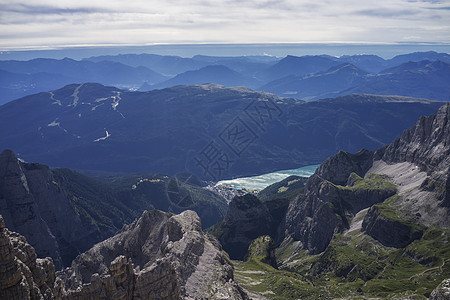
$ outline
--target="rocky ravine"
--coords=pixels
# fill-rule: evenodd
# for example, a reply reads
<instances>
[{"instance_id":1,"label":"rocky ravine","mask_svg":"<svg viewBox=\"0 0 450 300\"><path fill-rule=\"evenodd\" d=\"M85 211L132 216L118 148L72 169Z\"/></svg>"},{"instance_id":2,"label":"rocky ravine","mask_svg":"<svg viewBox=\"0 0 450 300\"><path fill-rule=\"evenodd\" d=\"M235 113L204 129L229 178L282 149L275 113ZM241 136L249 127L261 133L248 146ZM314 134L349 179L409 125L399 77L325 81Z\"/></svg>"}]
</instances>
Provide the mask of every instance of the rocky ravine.
<instances>
[{"instance_id":1,"label":"rocky ravine","mask_svg":"<svg viewBox=\"0 0 450 300\"><path fill-rule=\"evenodd\" d=\"M78 256L73 262L71 267L55 274L54 267L51 258L37 259L34 250L23 237L6 229L2 217L0 224L0 268L5 271L0 278L0 298L5 299L249 299L233 279L233 267L221 251L220 244L213 238L203 234L199 218L195 212L189 210L177 215L154 210L144 212L141 217L112 237L96 245L88 251Z\"/></svg>"},{"instance_id":2,"label":"rocky ravine","mask_svg":"<svg viewBox=\"0 0 450 300\"><path fill-rule=\"evenodd\" d=\"M243 260L247 253L248 248L253 240L264 235L276 236L289 203L289 199L277 199L270 201L262 202L254 194L247 194L242 196L235 196L230 203L228 212L223 222L219 223L212 228L212 233L216 236L223 246L224 250L229 254L232 259Z\"/></svg>"}]
</instances>

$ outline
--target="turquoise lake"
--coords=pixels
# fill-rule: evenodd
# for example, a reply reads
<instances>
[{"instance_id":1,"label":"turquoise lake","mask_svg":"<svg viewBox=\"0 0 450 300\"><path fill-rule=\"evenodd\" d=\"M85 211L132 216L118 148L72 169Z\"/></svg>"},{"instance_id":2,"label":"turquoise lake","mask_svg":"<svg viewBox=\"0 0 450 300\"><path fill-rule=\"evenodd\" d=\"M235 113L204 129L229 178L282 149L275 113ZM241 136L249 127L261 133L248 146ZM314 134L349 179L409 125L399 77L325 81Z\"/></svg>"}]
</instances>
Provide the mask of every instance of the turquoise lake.
<instances>
[{"instance_id":1,"label":"turquoise lake","mask_svg":"<svg viewBox=\"0 0 450 300\"><path fill-rule=\"evenodd\" d=\"M283 170L251 177L245 177L228 180L219 181L216 185L227 184L225 185L230 185L237 189L241 189L245 188L251 190L261 190L270 185L274 183L282 180L292 175L295 175L305 177L309 177L314 174L315 170L319 167L319 164L315 165L305 166L297 169Z\"/></svg>"}]
</instances>

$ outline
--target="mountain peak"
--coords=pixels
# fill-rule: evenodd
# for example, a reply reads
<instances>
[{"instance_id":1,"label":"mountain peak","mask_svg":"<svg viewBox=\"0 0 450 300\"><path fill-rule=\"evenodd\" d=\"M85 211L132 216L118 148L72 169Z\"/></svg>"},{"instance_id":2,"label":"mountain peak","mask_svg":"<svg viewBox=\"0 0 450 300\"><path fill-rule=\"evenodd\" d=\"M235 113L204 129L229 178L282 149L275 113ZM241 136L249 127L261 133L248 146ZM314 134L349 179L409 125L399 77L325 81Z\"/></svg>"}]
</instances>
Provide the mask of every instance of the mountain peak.
<instances>
[{"instance_id":1,"label":"mountain peak","mask_svg":"<svg viewBox=\"0 0 450 300\"><path fill-rule=\"evenodd\" d=\"M449 168L450 164L450 103L447 103L439 108L437 114L425 117L421 117L413 127L403 132L402 136L386 147L378 151L377 155L383 154L382 159L389 162L409 161L418 165L424 170L428 172L441 172Z\"/></svg>"},{"instance_id":2,"label":"mountain peak","mask_svg":"<svg viewBox=\"0 0 450 300\"><path fill-rule=\"evenodd\" d=\"M0 154L0 157L5 158L9 158L16 159L16 155L15 154L12 150L8 149L3 150Z\"/></svg>"},{"instance_id":3,"label":"mountain peak","mask_svg":"<svg viewBox=\"0 0 450 300\"><path fill-rule=\"evenodd\" d=\"M154 210L144 212L139 219L135 220L132 224L127 225L114 236L96 245L86 252L78 256L73 262L72 267L64 270L64 274L58 274L63 278L67 278L66 286L71 287L67 294L85 296L91 293L93 288L97 287L96 294L113 294L116 290L114 285L108 285L104 275L111 274L115 281L119 281L124 288L128 296L157 299L187 299L194 295L198 298L216 298L220 294L223 299L248 299L248 297L234 281L232 266L227 261L217 241L202 232L198 215L192 211L185 211L178 215ZM102 274L100 278L96 277L95 273ZM207 287L212 286L218 287L213 290ZM98 279L103 283L98 285Z\"/></svg>"}]
</instances>

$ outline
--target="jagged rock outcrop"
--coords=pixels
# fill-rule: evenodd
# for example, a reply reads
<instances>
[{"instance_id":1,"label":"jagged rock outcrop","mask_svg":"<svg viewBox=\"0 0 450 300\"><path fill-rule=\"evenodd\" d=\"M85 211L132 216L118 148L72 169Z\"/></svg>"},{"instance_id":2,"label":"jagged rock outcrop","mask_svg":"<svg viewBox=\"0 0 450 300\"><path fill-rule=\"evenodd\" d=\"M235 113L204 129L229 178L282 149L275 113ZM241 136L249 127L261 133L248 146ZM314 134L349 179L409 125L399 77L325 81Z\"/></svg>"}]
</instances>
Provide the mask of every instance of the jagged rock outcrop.
<instances>
[{"instance_id":1,"label":"jagged rock outcrop","mask_svg":"<svg viewBox=\"0 0 450 300\"><path fill-rule=\"evenodd\" d=\"M350 173L345 181L338 175L334 173L330 174L326 174L326 168L322 168L308 180L306 187L305 194L300 194L297 199L290 204L285 221L285 232L286 236L302 243L302 247L307 250L312 254L320 253L326 249L334 233L341 232L349 226L349 219L359 211L377 203L381 202L395 194L396 190L394 186L388 185L380 178L371 178L364 179L360 177L355 173ZM355 171L362 172L358 161L351 161L352 156L341 152L338 156L345 157L345 161L344 165L348 167L343 170L347 175L351 169L352 171L352 166L356 166ZM339 164L337 158L333 157L326 163L334 166L332 170ZM337 183L324 179L329 178L335 180ZM347 185L337 185L342 182L347 182ZM355 156L358 160L361 156ZM368 162L364 168L368 168ZM322 174L325 178L319 175L317 174Z\"/></svg>"},{"instance_id":2,"label":"jagged rock outcrop","mask_svg":"<svg viewBox=\"0 0 450 300\"><path fill-rule=\"evenodd\" d=\"M395 216L390 216L389 214L383 213L383 207L374 205L370 208L362 223L362 227L365 232L386 246L391 247L401 248L405 247L413 241L422 237L424 228L418 225L399 218ZM394 212L390 211L391 215Z\"/></svg>"},{"instance_id":3,"label":"jagged rock outcrop","mask_svg":"<svg viewBox=\"0 0 450 300\"><path fill-rule=\"evenodd\" d=\"M222 245L224 250L229 254L232 259L244 259L249 246L252 241L262 235L269 235L273 237L277 236L278 228L282 220L289 203L288 199L276 199L271 201L261 202L254 194L246 194L246 195L234 197L230 203L228 211L223 222L219 223L213 230L213 234L218 238Z\"/></svg>"},{"instance_id":4,"label":"jagged rock outcrop","mask_svg":"<svg viewBox=\"0 0 450 300\"><path fill-rule=\"evenodd\" d=\"M248 299L246 295L233 280L233 267L228 262L221 250L218 241L202 233L200 219L194 211L186 211L178 215L174 215L155 210L144 212L140 218L131 224L126 226L114 236L96 245L88 251L78 256L70 267L57 275L64 281L67 289L63 294L65 299L89 299L94 296L98 299Z\"/></svg>"},{"instance_id":5,"label":"jagged rock outcrop","mask_svg":"<svg viewBox=\"0 0 450 300\"><path fill-rule=\"evenodd\" d=\"M49 256L53 258L56 268L60 269L63 265L68 265L77 253L87 250L90 246L106 237L108 233L102 235L96 225L89 222L83 222L78 214L71 205L69 197L55 180L50 169L46 166L35 163L24 163L19 161L11 150L4 150L0 155L0 212L4 217L5 223L10 230L21 233L35 249L38 256L43 257Z\"/></svg>"},{"instance_id":6,"label":"jagged rock outcrop","mask_svg":"<svg viewBox=\"0 0 450 300\"><path fill-rule=\"evenodd\" d=\"M251 242L250 247L249 245L248 251L245 258L246 261L253 259L255 259L267 264L271 265L276 268L277 264L275 254L275 246L274 241L269 235L265 235L259 237Z\"/></svg>"},{"instance_id":7,"label":"jagged rock outcrop","mask_svg":"<svg viewBox=\"0 0 450 300\"><path fill-rule=\"evenodd\" d=\"M450 103L446 103L438 110L437 114L421 117L413 127L403 132L402 136L387 146L377 151L376 156L380 157L383 161L390 163L408 161L417 165L428 173L436 172L440 173L449 167L450 163ZM443 173L437 175L446 175L444 171Z\"/></svg>"},{"instance_id":8,"label":"jagged rock outcrop","mask_svg":"<svg viewBox=\"0 0 450 300\"><path fill-rule=\"evenodd\" d=\"M427 183L431 185L437 183L435 188L439 189L440 197L444 206L450 207L450 107L450 103L447 103L439 109L437 114L424 117L421 117L413 127L403 132L402 136L387 146L377 151L375 156L388 163L394 163L407 161L416 165L430 176Z\"/></svg>"},{"instance_id":9,"label":"jagged rock outcrop","mask_svg":"<svg viewBox=\"0 0 450 300\"><path fill-rule=\"evenodd\" d=\"M27 171L11 150L4 150L0 155L0 212L3 216L6 224L13 231L20 232L26 236L29 242L36 250L41 257L50 256L54 258L57 265L61 267L61 258L59 246L54 236L42 216L35 198L30 188L26 174Z\"/></svg>"},{"instance_id":10,"label":"jagged rock outcrop","mask_svg":"<svg viewBox=\"0 0 450 300\"><path fill-rule=\"evenodd\" d=\"M350 154L342 151L326 160L309 179L306 185L305 192L289 205L285 220L284 237L301 243L301 247L313 254L324 251L335 233L344 231L348 226L348 221L359 211L381 202L398 193L392 204L387 204L387 210L394 204L397 215L392 219L379 214L374 207L366 216L363 227L366 233L379 240L386 245L402 248L422 235L421 224L448 227L450 223L449 216L450 198L450 104L448 103L441 107L436 115L420 118L416 125L403 133L402 137L375 152L362 150L355 154Z\"/></svg>"},{"instance_id":11,"label":"jagged rock outcrop","mask_svg":"<svg viewBox=\"0 0 450 300\"><path fill-rule=\"evenodd\" d=\"M5 224L2 216L0 214L0 299L54 299L53 290L53 283L55 279L55 269L51 258L37 259L36 253L31 245L27 243L26 239L22 236L5 228Z\"/></svg>"},{"instance_id":12,"label":"jagged rock outcrop","mask_svg":"<svg viewBox=\"0 0 450 300\"><path fill-rule=\"evenodd\" d=\"M329 192L334 190L327 181L323 181L318 177L314 177L309 180L306 188L307 192L303 195L299 195L299 197L290 204L288 211L286 215L285 226L286 236L290 236L295 240L302 242L302 248L306 249L313 254L323 251L329 243L334 233L336 228L343 226L342 220L334 213L332 206L327 204L327 200L323 200L318 197L318 193L322 193L322 197L327 195L331 196ZM315 190L310 189L315 186Z\"/></svg>"},{"instance_id":13,"label":"jagged rock outcrop","mask_svg":"<svg viewBox=\"0 0 450 300\"><path fill-rule=\"evenodd\" d=\"M202 233L199 216L194 212L189 210L177 215L156 211L145 211L141 217L131 224L126 226L116 235L96 245L88 251L78 256L71 267L56 273L51 258L38 259L32 246L28 244L24 237L5 228L3 219L0 215L0 299L65 299L69 300L106 299L110 300L129 299L249 299L247 295L233 279L233 268L223 253L217 240Z\"/></svg>"},{"instance_id":14,"label":"jagged rock outcrop","mask_svg":"<svg viewBox=\"0 0 450 300\"><path fill-rule=\"evenodd\" d=\"M445 279L434 289L430 296L430 300L449 300L450 298L450 279Z\"/></svg>"},{"instance_id":15,"label":"jagged rock outcrop","mask_svg":"<svg viewBox=\"0 0 450 300\"><path fill-rule=\"evenodd\" d=\"M355 173L362 177L369 170L372 165L373 152L365 149L363 149L354 154L349 153L344 151L340 151L335 155L328 158L325 162L320 165L315 174L317 176L323 179L331 182L338 185L345 185L351 173Z\"/></svg>"}]
</instances>

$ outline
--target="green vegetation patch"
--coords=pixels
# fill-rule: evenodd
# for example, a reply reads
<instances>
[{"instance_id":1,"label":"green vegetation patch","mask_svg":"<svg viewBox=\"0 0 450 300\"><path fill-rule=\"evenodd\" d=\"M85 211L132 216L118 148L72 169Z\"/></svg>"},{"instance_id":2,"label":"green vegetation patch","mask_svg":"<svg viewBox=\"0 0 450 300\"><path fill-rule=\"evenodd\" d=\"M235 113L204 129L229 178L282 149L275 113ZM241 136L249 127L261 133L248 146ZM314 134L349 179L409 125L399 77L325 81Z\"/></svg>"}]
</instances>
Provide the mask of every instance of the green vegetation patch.
<instances>
[{"instance_id":1,"label":"green vegetation patch","mask_svg":"<svg viewBox=\"0 0 450 300\"><path fill-rule=\"evenodd\" d=\"M275 264L274 255L274 242L271 237L267 235L263 235L252 241L249 247L247 255L245 260L249 260L253 259L266 263L271 264Z\"/></svg>"},{"instance_id":2,"label":"green vegetation patch","mask_svg":"<svg viewBox=\"0 0 450 300\"><path fill-rule=\"evenodd\" d=\"M298 194L302 193L306 182L309 178L292 175L279 182L277 182L267 187L258 193L258 198L263 202L269 201L277 199L287 199L291 200L295 198Z\"/></svg>"},{"instance_id":3,"label":"green vegetation patch","mask_svg":"<svg viewBox=\"0 0 450 300\"><path fill-rule=\"evenodd\" d=\"M382 203L377 204L373 206L377 211L377 213L392 221L397 222L406 226L411 229L411 234L414 235L419 234L424 231L426 227L418 223L414 220L398 216L396 210L392 205L399 200L400 196L394 195Z\"/></svg>"},{"instance_id":4,"label":"green vegetation patch","mask_svg":"<svg viewBox=\"0 0 450 300\"><path fill-rule=\"evenodd\" d=\"M369 174L367 178L363 178L355 173L350 174L349 182L352 184L349 186L332 185L340 189L353 191L362 190L385 190L396 191L397 189L396 185L391 182L390 181L387 176L373 173Z\"/></svg>"},{"instance_id":5,"label":"green vegetation patch","mask_svg":"<svg viewBox=\"0 0 450 300\"><path fill-rule=\"evenodd\" d=\"M388 299L398 298L419 299L427 299L432 291L443 279L450 277L450 245L449 241L450 231L438 228L427 228L424 232L422 237L401 249L387 247L362 232L354 231L349 234L336 234L326 251L318 255L310 255L304 250L298 250L299 244L295 241L285 242L275 250L277 261L283 263L279 270L272 267L260 261L258 257L252 258L245 262L233 261L235 265L235 275L238 282L251 293L258 294L270 299L365 299L369 298Z\"/></svg>"}]
</instances>

